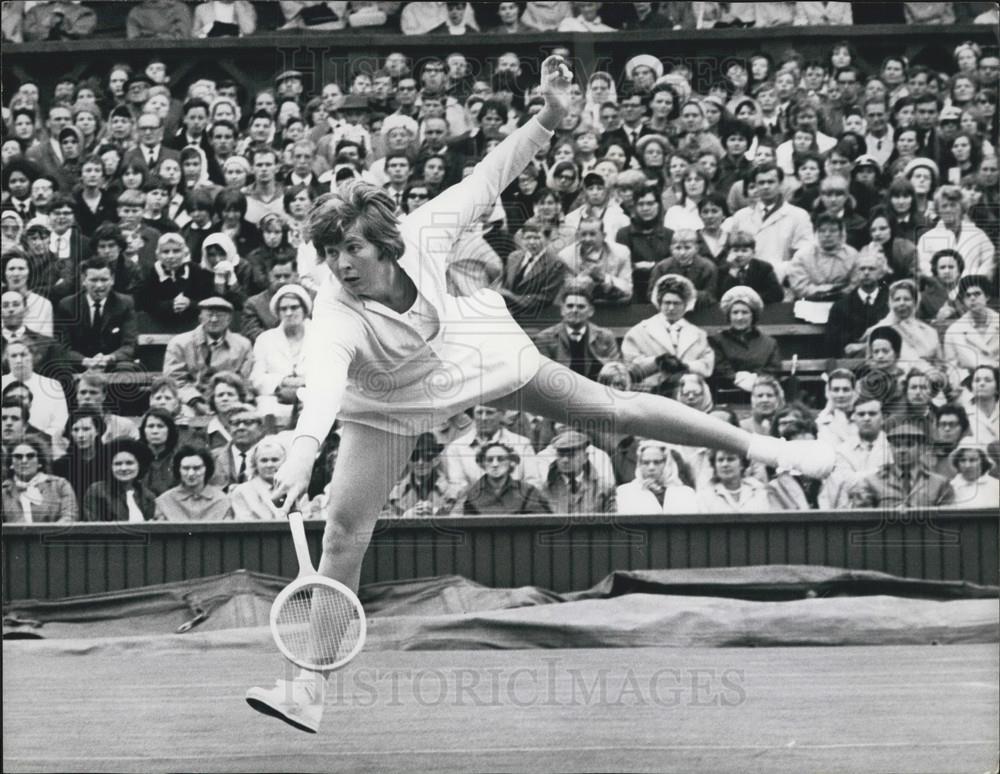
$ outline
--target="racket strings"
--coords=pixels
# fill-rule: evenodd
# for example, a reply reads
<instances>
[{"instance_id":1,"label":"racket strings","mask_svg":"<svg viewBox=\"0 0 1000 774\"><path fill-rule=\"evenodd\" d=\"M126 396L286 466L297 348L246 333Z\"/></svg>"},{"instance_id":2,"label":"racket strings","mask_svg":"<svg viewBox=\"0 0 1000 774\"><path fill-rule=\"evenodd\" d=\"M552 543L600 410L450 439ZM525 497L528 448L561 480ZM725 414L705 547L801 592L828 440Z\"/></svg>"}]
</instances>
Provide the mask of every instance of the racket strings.
<instances>
[{"instance_id":1,"label":"racket strings","mask_svg":"<svg viewBox=\"0 0 1000 774\"><path fill-rule=\"evenodd\" d=\"M361 635L361 621L359 612L351 600L341 592L328 586L317 584L304 586L287 597L278 612L275 621L275 635L297 661L312 664L318 667L331 667L348 657L354 649Z\"/></svg>"}]
</instances>

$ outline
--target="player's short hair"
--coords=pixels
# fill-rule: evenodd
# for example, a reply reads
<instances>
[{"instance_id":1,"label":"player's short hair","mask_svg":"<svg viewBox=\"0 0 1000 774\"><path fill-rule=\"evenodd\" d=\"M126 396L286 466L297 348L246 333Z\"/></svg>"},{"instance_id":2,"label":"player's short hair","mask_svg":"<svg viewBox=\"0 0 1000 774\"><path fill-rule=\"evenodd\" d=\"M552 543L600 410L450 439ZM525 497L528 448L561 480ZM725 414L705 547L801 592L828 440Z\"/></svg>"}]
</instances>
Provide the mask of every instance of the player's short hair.
<instances>
[{"instance_id":1,"label":"player's short hair","mask_svg":"<svg viewBox=\"0 0 1000 774\"><path fill-rule=\"evenodd\" d=\"M307 219L306 226L307 239L313 241L322 256L324 246L340 244L344 240L346 232L357 224L362 235L378 249L382 258L398 262L406 250L399 229L398 220L394 214L395 204L391 197L381 188L361 180L351 179L341 184L336 191L322 196L317 200Z\"/></svg>"}]
</instances>

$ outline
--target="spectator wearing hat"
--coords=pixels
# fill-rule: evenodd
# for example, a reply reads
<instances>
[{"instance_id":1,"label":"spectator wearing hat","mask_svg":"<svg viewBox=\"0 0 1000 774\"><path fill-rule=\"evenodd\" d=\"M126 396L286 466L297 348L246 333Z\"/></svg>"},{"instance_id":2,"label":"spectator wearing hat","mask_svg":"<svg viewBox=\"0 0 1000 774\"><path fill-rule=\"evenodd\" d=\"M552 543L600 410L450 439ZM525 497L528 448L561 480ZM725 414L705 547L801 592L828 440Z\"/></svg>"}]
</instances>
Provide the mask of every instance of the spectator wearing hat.
<instances>
[{"instance_id":1,"label":"spectator wearing hat","mask_svg":"<svg viewBox=\"0 0 1000 774\"><path fill-rule=\"evenodd\" d=\"M889 429L886 434L893 454L893 462L885 465L876 473L866 476L853 488L850 500L854 508L904 508L925 510L950 505L954 502L955 493L948 480L930 471L924 460L928 440L922 424L908 422L904 420Z\"/></svg>"},{"instance_id":2,"label":"spectator wearing hat","mask_svg":"<svg viewBox=\"0 0 1000 774\"><path fill-rule=\"evenodd\" d=\"M214 374L222 370L235 372L248 381L253 363L252 346L246 338L229 330L233 311L233 305L223 298L211 297L198 303L199 315L199 324L194 330L174 336L168 344L164 358L164 374L173 378L178 384L182 401L200 414L210 413L206 397L208 384Z\"/></svg>"},{"instance_id":3,"label":"spectator wearing hat","mask_svg":"<svg viewBox=\"0 0 1000 774\"><path fill-rule=\"evenodd\" d=\"M866 345L862 340L864 334L888 313L888 289L884 281L889 267L883 254L863 250L859 255L854 268L853 289L832 304L825 329L826 354L836 357L856 357L864 354Z\"/></svg>"},{"instance_id":4,"label":"spectator wearing hat","mask_svg":"<svg viewBox=\"0 0 1000 774\"><path fill-rule=\"evenodd\" d=\"M526 321L534 318L544 309L552 305L564 284L567 268L547 242L541 222L534 218L528 218L521 227L519 233L520 247L508 255L502 279L502 287L498 289L515 319Z\"/></svg>"},{"instance_id":5,"label":"spectator wearing hat","mask_svg":"<svg viewBox=\"0 0 1000 774\"><path fill-rule=\"evenodd\" d=\"M364 118L371 112L368 96L361 94L349 94L344 97L335 118L330 118L328 130L318 138L312 137L317 144L317 156L324 159L332 166L337 156L337 151L342 141L350 141L357 144L361 150L360 156L362 161L374 155L371 135L364 123Z\"/></svg>"},{"instance_id":6,"label":"spectator wearing hat","mask_svg":"<svg viewBox=\"0 0 1000 774\"><path fill-rule=\"evenodd\" d=\"M126 20L126 34L128 39L148 38L161 39L187 39L191 37L192 29L192 15L187 5L179 0L144 0L131 9Z\"/></svg>"},{"instance_id":7,"label":"spectator wearing hat","mask_svg":"<svg viewBox=\"0 0 1000 774\"><path fill-rule=\"evenodd\" d=\"M542 494L547 500L554 513L567 514L587 513L600 514L611 514L616 512L615 490L614 481L601 482L588 456L589 438L576 430L565 430L554 438L552 444L556 454L556 460L550 464L543 485Z\"/></svg>"},{"instance_id":8,"label":"spectator wearing hat","mask_svg":"<svg viewBox=\"0 0 1000 774\"><path fill-rule=\"evenodd\" d=\"M81 266L82 290L58 303L55 312L57 333L68 354L69 361L76 370L101 370L112 371L133 360L138 339L136 315L132 297L112 291L113 279L111 266L93 257Z\"/></svg>"},{"instance_id":9,"label":"spectator wearing hat","mask_svg":"<svg viewBox=\"0 0 1000 774\"><path fill-rule=\"evenodd\" d=\"M763 310L763 302L754 289L744 286L735 286L726 291L720 302L720 307L729 324L727 328L710 336L708 340L715 354L715 363L712 380L716 389L735 385L749 392L760 373L778 374L781 369L781 355L776 340L757 329L757 323Z\"/></svg>"},{"instance_id":10,"label":"spectator wearing hat","mask_svg":"<svg viewBox=\"0 0 1000 774\"><path fill-rule=\"evenodd\" d=\"M155 494L144 486L143 479L152 458L147 447L138 441L127 439L117 439L105 447L105 456L108 462L105 478L90 485L83 497L82 521L118 521L141 522L152 520L155 510Z\"/></svg>"},{"instance_id":11,"label":"spectator wearing hat","mask_svg":"<svg viewBox=\"0 0 1000 774\"><path fill-rule=\"evenodd\" d=\"M816 235L813 243L799 248L787 268L787 280L795 298L813 301L834 301L846 294L852 282L858 256L857 250L844 242L845 231L844 220L829 212L819 213L815 220Z\"/></svg>"},{"instance_id":12,"label":"spectator wearing hat","mask_svg":"<svg viewBox=\"0 0 1000 774\"><path fill-rule=\"evenodd\" d=\"M582 221L586 219L596 219L601 221L604 234L616 234L622 229L630 225L630 220L617 202L612 199L610 186L602 175L596 172L589 172L583 176L583 185L584 201L582 205L568 213L565 220L567 226L577 229Z\"/></svg>"},{"instance_id":13,"label":"spectator wearing hat","mask_svg":"<svg viewBox=\"0 0 1000 774\"><path fill-rule=\"evenodd\" d=\"M659 312L633 326L625 335L622 344L623 359L636 379L640 381L643 388L652 390L688 371L707 377L712 374L715 364L715 356L705 332L685 319L684 315L692 306L695 296L694 286L686 277L666 273L652 286L652 304Z\"/></svg>"},{"instance_id":14,"label":"spectator wearing hat","mask_svg":"<svg viewBox=\"0 0 1000 774\"><path fill-rule=\"evenodd\" d=\"M535 337L535 344L543 355L590 379L595 379L603 366L609 362L619 361L621 356L614 334L610 329L592 324L594 309L589 283L572 280L565 283L559 297L561 322L539 332Z\"/></svg>"},{"instance_id":15,"label":"spectator wearing hat","mask_svg":"<svg viewBox=\"0 0 1000 774\"><path fill-rule=\"evenodd\" d=\"M305 385L303 344L309 329L313 298L305 288L297 284L286 284L275 291L269 303L269 312L280 321L278 327L262 331L253 344L253 369L250 376L251 384L258 396L258 406L264 414L272 414L282 419L288 419L298 401L297 390Z\"/></svg>"},{"instance_id":16,"label":"spectator wearing hat","mask_svg":"<svg viewBox=\"0 0 1000 774\"><path fill-rule=\"evenodd\" d=\"M171 330L184 330L193 324L198 315L197 304L214 293L214 275L191 261L184 237L178 233L167 233L160 236L156 244L156 260L146 274L136 294L139 304L139 308L163 326Z\"/></svg>"},{"instance_id":17,"label":"spectator wearing hat","mask_svg":"<svg viewBox=\"0 0 1000 774\"><path fill-rule=\"evenodd\" d=\"M917 253L921 273L929 276L932 256L942 249L953 249L959 252L965 263L963 276L974 275L993 277L996 270L996 247L985 233L971 222L967 216L968 206L962 191L958 186L946 185L940 187L934 194L934 205L940 219L935 227L922 235L917 243Z\"/></svg>"},{"instance_id":18,"label":"spectator wearing hat","mask_svg":"<svg viewBox=\"0 0 1000 774\"><path fill-rule=\"evenodd\" d=\"M765 304L781 303L784 297L784 291L775 274L774 270L770 264L755 257L755 238L750 234L741 230L729 235L725 252L725 266L720 268L715 295L721 299L731 288L738 286L748 287L755 291Z\"/></svg>"},{"instance_id":19,"label":"spectator wearing hat","mask_svg":"<svg viewBox=\"0 0 1000 774\"><path fill-rule=\"evenodd\" d=\"M869 217L873 209L878 206L884 201L883 190L880 184L882 169L881 164L872 156L864 154L856 158L850 172L850 181L849 192L853 201L855 213L864 221ZM858 248L868 239L866 232L860 244L854 245L849 239L848 243Z\"/></svg>"},{"instance_id":20,"label":"spectator wearing hat","mask_svg":"<svg viewBox=\"0 0 1000 774\"><path fill-rule=\"evenodd\" d=\"M180 483L160 495L155 502L154 519L158 521L210 521L229 520L233 518L229 497L220 489L207 483L214 473L214 460L206 449L185 444L175 452L173 466L174 478Z\"/></svg>"},{"instance_id":21,"label":"spectator wearing hat","mask_svg":"<svg viewBox=\"0 0 1000 774\"><path fill-rule=\"evenodd\" d=\"M247 482L252 474L250 467L252 448L264 437L263 417L256 407L247 403L239 403L229 407L226 413L226 423L231 434L231 440L228 444L215 448L211 452L214 463L214 472L209 478L209 483L228 492L232 486Z\"/></svg>"},{"instance_id":22,"label":"spectator wearing hat","mask_svg":"<svg viewBox=\"0 0 1000 774\"><path fill-rule=\"evenodd\" d=\"M378 186L384 186L388 181L385 169L386 157L390 154L411 152L415 149L415 145L418 133L418 124L412 117L395 113L387 116L383 121L380 131L382 150L385 155L375 160L363 174L364 179Z\"/></svg>"},{"instance_id":23,"label":"spectator wearing hat","mask_svg":"<svg viewBox=\"0 0 1000 774\"><path fill-rule=\"evenodd\" d=\"M963 438L951 454L951 464L958 473L951 479L950 484L954 492L952 507L971 509L989 509L994 512L1000 507L1000 482L993 474L996 468L994 461L986 452L983 447L970 438Z\"/></svg>"},{"instance_id":24,"label":"spectator wearing hat","mask_svg":"<svg viewBox=\"0 0 1000 774\"><path fill-rule=\"evenodd\" d=\"M276 77L274 83L278 102L289 100L299 103L304 92L303 75L301 71L292 69L281 72Z\"/></svg>"},{"instance_id":25,"label":"spectator wearing hat","mask_svg":"<svg viewBox=\"0 0 1000 774\"><path fill-rule=\"evenodd\" d=\"M627 304L632 300L633 292L631 258L627 247L609 241L605 233L602 220L592 217L588 217L581 220L576 230L577 241L561 250L558 255L568 268L570 277L590 282L594 301L598 303Z\"/></svg>"},{"instance_id":26,"label":"spectator wearing hat","mask_svg":"<svg viewBox=\"0 0 1000 774\"><path fill-rule=\"evenodd\" d=\"M192 38L239 37L252 35L257 29L257 16L252 4L247 0L231 0L222 2L201 2L195 8L193 17Z\"/></svg>"},{"instance_id":27,"label":"spectator wearing hat","mask_svg":"<svg viewBox=\"0 0 1000 774\"><path fill-rule=\"evenodd\" d=\"M268 260L267 278L268 288L248 298L244 305L241 317L241 333L253 343L261 333L275 328L279 323L279 317L271 311L271 302L276 291L288 284L298 284L299 279L296 269L296 255L291 252L277 252Z\"/></svg>"},{"instance_id":28,"label":"spectator wearing hat","mask_svg":"<svg viewBox=\"0 0 1000 774\"><path fill-rule=\"evenodd\" d=\"M943 352L945 361L969 372L980 365L1000 366L1000 315L988 306L989 295L992 291L990 280L985 275L965 275L959 282L958 293L967 311L947 328L943 341Z\"/></svg>"},{"instance_id":29,"label":"spectator wearing hat","mask_svg":"<svg viewBox=\"0 0 1000 774\"><path fill-rule=\"evenodd\" d=\"M693 514L701 511L695 491L685 483L679 472L676 459L671 453L667 444L652 440L643 440L638 442L635 479L616 488L616 511L621 514Z\"/></svg>"},{"instance_id":30,"label":"spectator wearing hat","mask_svg":"<svg viewBox=\"0 0 1000 774\"><path fill-rule=\"evenodd\" d=\"M392 517L415 518L425 518L450 515L456 505L457 497L456 488L450 483L444 469L442 453L445 447L430 433L424 433L418 437L401 480L391 491L382 515Z\"/></svg>"},{"instance_id":31,"label":"spectator wearing hat","mask_svg":"<svg viewBox=\"0 0 1000 774\"><path fill-rule=\"evenodd\" d=\"M551 513L550 507L536 487L523 481L515 479L512 474L520 463L520 457L512 447L497 441L488 441L481 445L476 455L476 462L483 472L483 476L473 483L466 492L458 509L466 515L496 514L498 515Z\"/></svg>"}]
</instances>

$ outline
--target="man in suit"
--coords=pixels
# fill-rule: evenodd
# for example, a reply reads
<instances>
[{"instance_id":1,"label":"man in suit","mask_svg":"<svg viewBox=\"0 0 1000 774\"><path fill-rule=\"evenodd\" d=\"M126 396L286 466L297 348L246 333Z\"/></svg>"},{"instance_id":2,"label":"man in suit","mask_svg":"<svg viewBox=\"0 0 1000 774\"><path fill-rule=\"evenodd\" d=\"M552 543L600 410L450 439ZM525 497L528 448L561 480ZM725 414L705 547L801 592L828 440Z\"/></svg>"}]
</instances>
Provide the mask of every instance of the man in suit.
<instances>
[{"instance_id":1,"label":"man in suit","mask_svg":"<svg viewBox=\"0 0 1000 774\"><path fill-rule=\"evenodd\" d=\"M158 115L151 113L143 113L137 118L136 125L139 143L125 152L122 162L122 169L132 165L143 167L148 171L153 171L164 158L173 158L179 162L180 156L179 151L164 146L163 141L164 128L162 119Z\"/></svg>"},{"instance_id":2,"label":"man in suit","mask_svg":"<svg viewBox=\"0 0 1000 774\"><path fill-rule=\"evenodd\" d=\"M547 357L590 379L596 379L601 369L606 363L621 360L621 355L613 331L590 323L594 310L592 298L588 289L583 283L569 282L560 294L561 322L538 333L535 340L538 350Z\"/></svg>"},{"instance_id":3,"label":"man in suit","mask_svg":"<svg viewBox=\"0 0 1000 774\"><path fill-rule=\"evenodd\" d=\"M179 151L190 144L199 147L207 154L212 152L208 134L206 130L209 122L209 105L205 100L198 98L192 98L183 103L182 112L182 126L167 144L171 148Z\"/></svg>"},{"instance_id":4,"label":"man in suit","mask_svg":"<svg viewBox=\"0 0 1000 774\"><path fill-rule=\"evenodd\" d=\"M28 161L32 162L42 169L47 175L57 178L62 171L63 159L61 147L58 139L60 130L73 123L73 115L71 110L67 105L55 104L49 110L46 123L46 130L47 138L30 148L25 155Z\"/></svg>"},{"instance_id":5,"label":"man in suit","mask_svg":"<svg viewBox=\"0 0 1000 774\"><path fill-rule=\"evenodd\" d=\"M76 211L75 202L70 195L59 193L52 197L49 208L49 224L51 229L49 248L56 261L69 261L74 266L80 265L84 258L90 254L90 241L81 231L76 222Z\"/></svg>"},{"instance_id":6,"label":"man in suit","mask_svg":"<svg viewBox=\"0 0 1000 774\"><path fill-rule=\"evenodd\" d=\"M44 376L52 378L66 377L66 353L56 340L27 328L24 323L26 309L24 298L17 291L5 291L0 298L0 349L0 356L4 357L9 346L19 342L25 344L31 352L35 371ZM4 372L6 372L6 360L4 360Z\"/></svg>"},{"instance_id":7,"label":"man in suit","mask_svg":"<svg viewBox=\"0 0 1000 774\"><path fill-rule=\"evenodd\" d=\"M859 340L866 331L888 314L888 291L881 280L889 270L885 258L868 252L859 255L855 268L855 280L857 288L835 301L831 309L825 329L826 335L826 353L832 356L863 357L867 345Z\"/></svg>"},{"instance_id":8,"label":"man in suit","mask_svg":"<svg viewBox=\"0 0 1000 774\"><path fill-rule=\"evenodd\" d=\"M284 253L278 252L268 271L269 288L249 298L245 302L241 317L241 333L253 343L263 331L275 328L280 322L270 309L270 303L276 291L289 283L298 283L299 280L295 265L296 257L294 253Z\"/></svg>"},{"instance_id":9,"label":"man in suit","mask_svg":"<svg viewBox=\"0 0 1000 774\"><path fill-rule=\"evenodd\" d=\"M55 321L56 332L68 351L68 360L77 371L94 369L110 371L134 358L138 337L136 316L132 298L112 291L113 276L111 267L97 258L86 261L81 268L83 290L60 301L56 308Z\"/></svg>"},{"instance_id":10,"label":"man in suit","mask_svg":"<svg viewBox=\"0 0 1000 774\"><path fill-rule=\"evenodd\" d=\"M251 450L264 435L262 418L256 408L249 404L237 404L230 409L227 416L232 439L230 443L211 451L215 465L215 470L209 483L227 491L234 485L244 483L250 478L249 464Z\"/></svg>"},{"instance_id":11,"label":"man in suit","mask_svg":"<svg viewBox=\"0 0 1000 774\"><path fill-rule=\"evenodd\" d=\"M726 256L727 270L719 272L717 283L716 297L721 298L730 288L741 285L750 287L757 292L765 303L778 303L783 300L784 292L770 264L754 257L755 241L753 235L743 231L737 231L729 237L728 251Z\"/></svg>"},{"instance_id":12,"label":"man in suit","mask_svg":"<svg viewBox=\"0 0 1000 774\"><path fill-rule=\"evenodd\" d=\"M567 271L566 266L549 247L544 236L541 223L534 218L529 218L521 227L521 241L523 248L512 251L508 256L500 290L512 315L521 322L532 319L553 303L563 284Z\"/></svg>"}]
</instances>

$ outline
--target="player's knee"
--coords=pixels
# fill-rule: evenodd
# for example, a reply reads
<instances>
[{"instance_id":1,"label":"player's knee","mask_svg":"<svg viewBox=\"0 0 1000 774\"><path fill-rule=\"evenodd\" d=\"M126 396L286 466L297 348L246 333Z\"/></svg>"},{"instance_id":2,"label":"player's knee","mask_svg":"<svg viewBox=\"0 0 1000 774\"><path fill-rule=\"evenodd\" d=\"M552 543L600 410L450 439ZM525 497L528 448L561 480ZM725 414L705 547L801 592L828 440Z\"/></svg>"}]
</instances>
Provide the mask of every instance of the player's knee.
<instances>
[{"instance_id":1,"label":"player's knee","mask_svg":"<svg viewBox=\"0 0 1000 774\"><path fill-rule=\"evenodd\" d=\"M324 554L329 555L341 554L356 551L364 551L367 545L361 524L344 513L335 512L328 514L323 536L322 545Z\"/></svg>"}]
</instances>

